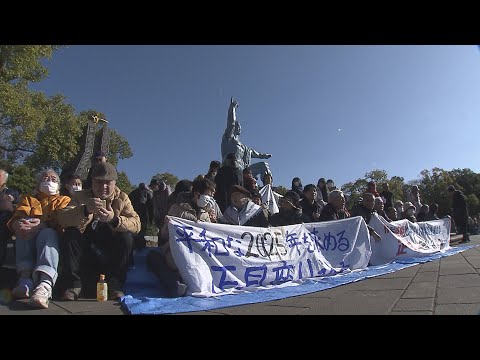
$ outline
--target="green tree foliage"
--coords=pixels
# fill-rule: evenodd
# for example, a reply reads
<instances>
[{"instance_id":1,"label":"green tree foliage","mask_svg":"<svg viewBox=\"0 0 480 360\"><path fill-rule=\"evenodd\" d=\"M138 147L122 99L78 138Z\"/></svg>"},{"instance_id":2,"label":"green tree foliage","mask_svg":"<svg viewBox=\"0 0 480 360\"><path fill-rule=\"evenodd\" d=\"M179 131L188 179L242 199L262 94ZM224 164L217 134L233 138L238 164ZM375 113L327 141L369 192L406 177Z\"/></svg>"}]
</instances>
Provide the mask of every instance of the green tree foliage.
<instances>
[{"instance_id":1,"label":"green tree foliage","mask_svg":"<svg viewBox=\"0 0 480 360\"><path fill-rule=\"evenodd\" d=\"M278 187L274 187L273 190L279 194L283 196L288 190L286 187L282 186L276 186Z\"/></svg>"},{"instance_id":2,"label":"green tree foliage","mask_svg":"<svg viewBox=\"0 0 480 360\"><path fill-rule=\"evenodd\" d=\"M159 181L163 181L168 185L170 186L172 190L174 189L179 180L176 176L170 173L164 173L160 174L157 174L151 178L155 178L159 180Z\"/></svg>"},{"instance_id":3,"label":"green tree foliage","mask_svg":"<svg viewBox=\"0 0 480 360\"><path fill-rule=\"evenodd\" d=\"M28 167L24 165L20 165L15 167L8 171L9 173L8 184L7 182L8 187L16 189L21 194L32 194L34 189L36 185L36 173L34 172Z\"/></svg>"},{"instance_id":4,"label":"green tree foliage","mask_svg":"<svg viewBox=\"0 0 480 360\"><path fill-rule=\"evenodd\" d=\"M54 51L58 49L61 46L53 45L0 45L0 81L8 83L21 80L29 82L38 82L47 76L48 72L46 68L41 64L41 60L46 58L50 59Z\"/></svg>"},{"instance_id":5,"label":"green tree foliage","mask_svg":"<svg viewBox=\"0 0 480 360\"><path fill-rule=\"evenodd\" d=\"M437 203L439 206L439 216L443 216L450 212L451 204L449 197L447 195L447 187L454 182L454 178L451 176L450 172L439 168L433 168L431 171L427 170L423 170L420 175L421 175L420 181L418 185L419 187L422 203L427 204Z\"/></svg>"},{"instance_id":6,"label":"green tree foliage","mask_svg":"<svg viewBox=\"0 0 480 360\"><path fill-rule=\"evenodd\" d=\"M347 183L341 186L341 189L348 200L346 204L347 208L352 208L354 203L356 202L359 197L363 197L363 194L366 189L369 180L363 179L357 179L356 181ZM324 199L325 202L328 202L328 199Z\"/></svg>"},{"instance_id":7,"label":"green tree foliage","mask_svg":"<svg viewBox=\"0 0 480 360\"><path fill-rule=\"evenodd\" d=\"M377 190L379 189L378 185L388 180L386 171L377 169L365 174L365 180L367 180L367 182L372 181L376 182L377 184Z\"/></svg>"},{"instance_id":8,"label":"green tree foliage","mask_svg":"<svg viewBox=\"0 0 480 360\"><path fill-rule=\"evenodd\" d=\"M24 161L36 165L38 158L48 162L42 166L58 169L62 157L68 158L74 156L76 149L75 138L79 132L76 126L77 119L72 106L64 102L65 98L61 95L57 95L50 98L40 92L36 92L29 89L29 82L38 82L47 76L48 71L41 63L42 59L50 58L58 46L42 45L29 46L15 45L0 45L0 150L7 153L9 161Z\"/></svg>"},{"instance_id":9,"label":"green tree foliage","mask_svg":"<svg viewBox=\"0 0 480 360\"><path fill-rule=\"evenodd\" d=\"M457 189L462 191L467 198L467 204L469 208L469 213L473 215L480 212L480 205L478 200L480 197L480 174L475 173L470 169L456 169L449 171L439 168L434 168L430 171L425 169L421 173L421 177L419 184L423 203L430 204L434 202L439 205L439 215L442 216L449 213L451 206L451 201L447 194L447 189L449 185L454 185Z\"/></svg>"},{"instance_id":10,"label":"green tree foliage","mask_svg":"<svg viewBox=\"0 0 480 360\"><path fill-rule=\"evenodd\" d=\"M404 185L405 187L404 178L402 177L396 176L392 176L388 182L390 191L394 194L394 199L403 201L406 197L404 191Z\"/></svg>"},{"instance_id":11,"label":"green tree foliage","mask_svg":"<svg viewBox=\"0 0 480 360\"><path fill-rule=\"evenodd\" d=\"M361 197L363 197L363 193L366 191L368 182L373 181L377 184L377 192L381 193L383 189L382 190L383 183L388 182L390 189L394 194L395 200L401 200L405 199L403 190L405 186L403 177L394 176L390 179L388 179L388 173L384 170L377 169L365 174L363 179L361 178L349 183L342 185L341 189L348 198L347 205L346 203L347 208L352 208L354 203Z\"/></svg>"},{"instance_id":12,"label":"green tree foliage","mask_svg":"<svg viewBox=\"0 0 480 360\"><path fill-rule=\"evenodd\" d=\"M470 215L474 215L479 213L480 211L480 202L476 195L474 194L469 194L466 199L469 210Z\"/></svg>"},{"instance_id":13,"label":"green tree foliage","mask_svg":"<svg viewBox=\"0 0 480 360\"><path fill-rule=\"evenodd\" d=\"M119 189L128 194L135 188L131 183L127 175L124 171L120 171L122 172L118 172L118 178L116 182L116 185Z\"/></svg>"}]
</instances>

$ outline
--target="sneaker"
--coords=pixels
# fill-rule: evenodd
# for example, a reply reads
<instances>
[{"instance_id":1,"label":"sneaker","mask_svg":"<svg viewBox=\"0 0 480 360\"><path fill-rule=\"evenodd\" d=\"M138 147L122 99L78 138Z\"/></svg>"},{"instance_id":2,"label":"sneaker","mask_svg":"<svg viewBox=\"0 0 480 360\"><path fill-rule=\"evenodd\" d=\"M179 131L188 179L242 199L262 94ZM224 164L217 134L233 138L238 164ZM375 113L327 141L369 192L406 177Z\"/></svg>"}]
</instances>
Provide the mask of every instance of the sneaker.
<instances>
[{"instance_id":1,"label":"sneaker","mask_svg":"<svg viewBox=\"0 0 480 360\"><path fill-rule=\"evenodd\" d=\"M30 299L29 304L34 307L46 309L48 308L49 300L52 296L52 288L48 285L43 282L34 289L33 294Z\"/></svg>"},{"instance_id":2,"label":"sneaker","mask_svg":"<svg viewBox=\"0 0 480 360\"><path fill-rule=\"evenodd\" d=\"M113 277L108 284L108 299L111 300L115 300L120 301L123 296L124 298L124 294L122 290L123 286L122 286L121 282L114 278Z\"/></svg>"},{"instance_id":3,"label":"sneaker","mask_svg":"<svg viewBox=\"0 0 480 360\"><path fill-rule=\"evenodd\" d=\"M69 288L65 290L62 295L61 298L63 301L77 301L81 291L81 288Z\"/></svg>"},{"instance_id":4,"label":"sneaker","mask_svg":"<svg viewBox=\"0 0 480 360\"><path fill-rule=\"evenodd\" d=\"M185 295L187 288L186 284L183 283L179 281L176 281L176 285L177 295L178 297L182 297L185 296Z\"/></svg>"},{"instance_id":5,"label":"sneaker","mask_svg":"<svg viewBox=\"0 0 480 360\"><path fill-rule=\"evenodd\" d=\"M31 289L32 289L34 284L33 283L32 279L28 278L20 278L16 286L12 291L13 296L18 299L25 299L30 297Z\"/></svg>"}]
</instances>

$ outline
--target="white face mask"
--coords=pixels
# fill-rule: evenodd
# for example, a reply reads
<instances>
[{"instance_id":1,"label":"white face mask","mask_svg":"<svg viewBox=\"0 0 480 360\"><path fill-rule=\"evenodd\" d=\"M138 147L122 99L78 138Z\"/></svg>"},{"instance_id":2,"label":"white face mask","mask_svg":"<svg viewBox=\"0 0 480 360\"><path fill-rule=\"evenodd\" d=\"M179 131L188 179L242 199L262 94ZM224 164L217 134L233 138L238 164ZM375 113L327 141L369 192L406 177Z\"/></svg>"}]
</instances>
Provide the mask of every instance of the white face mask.
<instances>
[{"instance_id":1,"label":"white face mask","mask_svg":"<svg viewBox=\"0 0 480 360\"><path fill-rule=\"evenodd\" d=\"M79 191L83 190L82 189L82 186L80 185L73 185L72 188L74 192Z\"/></svg>"},{"instance_id":2,"label":"white face mask","mask_svg":"<svg viewBox=\"0 0 480 360\"><path fill-rule=\"evenodd\" d=\"M412 208L411 208L407 210L407 215L410 216L414 215L415 214L415 210Z\"/></svg>"},{"instance_id":3,"label":"white face mask","mask_svg":"<svg viewBox=\"0 0 480 360\"><path fill-rule=\"evenodd\" d=\"M197 198L197 206L201 208L203 208L209 204L213 204L213 200L210 196L202 194L202 196L201 194L198 200Z\"/></svg>"},{"instance_id":4,"label":"white face mask","mask_svg":"<svg viewBox=\"0 0 480 360\"><path fill-rule=\"evenodd\" d=\"M50 181L45 181L40 184L40 191L47 195L54 195L57 193L58 189L58 183L57 183Z\"/></svg>"}]
</instances>

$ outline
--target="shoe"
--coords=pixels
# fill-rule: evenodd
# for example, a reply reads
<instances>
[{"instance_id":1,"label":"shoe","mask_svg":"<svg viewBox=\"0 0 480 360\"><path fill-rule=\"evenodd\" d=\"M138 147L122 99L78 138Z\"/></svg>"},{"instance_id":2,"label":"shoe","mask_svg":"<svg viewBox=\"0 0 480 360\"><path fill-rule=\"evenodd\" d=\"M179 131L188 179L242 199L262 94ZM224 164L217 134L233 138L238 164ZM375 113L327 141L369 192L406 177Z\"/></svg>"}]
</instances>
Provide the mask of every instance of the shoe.
<instances>
[{"instance_id":1,"label":"shoe","mask_svg":"<svg viewBox=\"0 0 480 360\"><path fill-rule=\"evenodd\" d=\"M186 284L183 283L179 281L176 281L176 285L177 295L179 297L183 297L185 295L187 288Z\"/></svg>"},{"instance_id":2,"label":"shoe","mask_svg":"<svg viewBox=\"0 0 480 360\"><path fill-rule=\"evenodd\" d=\"M120 301L122 297L124 297L125 296L122 290L123 286L120 281L119 281L115 279L111 279L108 283L108 299L111 300L115 300Z\"/></svg>"},{"instance_id":3,"label":"shoe","mask_svg":"<svg viewBox=\"0 0 480 360\"><path fill-rule=\"evenodd\" d=\"M468 238L464 239L466 238L462 239L458 244L462 244L470 242L470 239Z\"/></svg>"},{"instance_id":4,"label":"shoe","mask_svg":"<svg viewBox=\"0 0 480 360\"><path fill-rule=\"evenodd\" d=\"M61 297L61 300L66 301L77 301L81 291L81 288L68 288L68 289L64 291Z\"/></svg>"},{"instance_id":5,"label":"shoe","mask_svg":"<svg viewBox=\"0 0 480 360\"><path fill-rule=\"evenodd\" d=\"M30 297L31 290L33 289L33 280L29 278L20 278L16 286L12 291L13 296L18 299L25 299Z\"/></svg>"},{"instance_id":6,"label":"shoe","mask_svg":"<svg viewBox=\"0 0 480 360\"><path fill-rule=\"evenodd\" d=\"M34 307L40 308L47 309L49 304L49 300L52 296L52 287L47 284L43 282L42 282L34 289L33 294L30 299L29 304Z\"/></svg>"}]
</instances>

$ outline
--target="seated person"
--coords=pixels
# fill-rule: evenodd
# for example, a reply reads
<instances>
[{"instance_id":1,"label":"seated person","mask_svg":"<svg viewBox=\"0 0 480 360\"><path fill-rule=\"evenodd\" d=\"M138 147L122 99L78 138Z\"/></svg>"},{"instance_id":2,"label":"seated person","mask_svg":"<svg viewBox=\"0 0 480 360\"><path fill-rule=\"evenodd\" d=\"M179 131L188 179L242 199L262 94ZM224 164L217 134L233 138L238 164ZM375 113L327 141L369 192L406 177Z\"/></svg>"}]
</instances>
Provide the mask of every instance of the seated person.
<instances>
[{"instance_id":1,"label":"seated person","mask_svg":"<svg viewBox=\"0 0 480 360\"><path fill-rule=\"evenodd\" d=\"M387 222L391 222L391 220L388 216L384 210L384 203L382 198L380 197L375 197L374 204L374 208L378 215L383 217Z\"/></svg>"},{"instance_id":2,"label":"seated person","mask_svg":"<svg viewBox=\"0 0 480 360\"><path fill-rule=\"evenodd\" d=\"M7 251L7 241L10 239L12 234L10 230L8 229L7 224L14 212L14 207L12 202L10 198L0 193L0 266L3 265Z\"/></svg>"},{"instance_id":3,"label":"seated person","mask_svg":"<svg viewBox=\"0 0 480 360\"><path fill-rule=\"evenodd\" d=\"M404 205L404 214L403 218L408 220L413 223L416 223L417 221L415 214L416 212L416 207L410 202L405 202Z\"/></svg>"},{"instance_id":4,"label":"seated person","mask_svg":"<svg viewBox=\"0 0 480 360\"><path fill-rule=\"evenodd\" d=\"M397 220L400 220L404 218L404 203L400 200L396 200L394 203L394 208L396 209L397 215Z\"/></svg>"},{"instance_id":5,"label":"seated person","mask_svg":"<svg viewBox=\"0 0 480 360\"><path fill-rule=\"evenodd\" d=\"M425 204L423 204L420 210L416 216L417 222L422 222L426 221L426 217L429 212L429 205Z\"/></svg>"},{"instance_id":6,"label":"seated person","mask_svg":"<svg viewBox=\"0 0 480 360\"><path fill-rule=\"evenodd\" d=\"M297 192L291 191L287 191L284 196L280 199L279 203L280 207L279 212L271 216L269 221L270 221L271 226L282 226L305 223L307 223L311 220L303 213L300 203L300 197Z\"/></svg>"},{"instance_id":7,"label":"seated person","mask_svg":"<svg viewBox=\"0 0 480 360\"><path fill-rule=\"evenodd\" d=\"M394 207L390 207L385 210L386 214L391 221L395 221L398 220L397 217L397 211Z\"/></svg>"},{"instance_id":8,"label":"seated person","mask_svg":"<svg viewBox=\"0 0 480 360\"><path fill-rule=\"evenodd\" d=\"M251 192L251 196L252 202L259 206L261 206L267 220L269 219L270 215L269 208L267 204L262 203L262 198L258 190L255 190Z\"/></svg>"},{"instance_id":9,"label":"seated person","mask_svg":"<svg viewBox=\"0 0 480 360\"><path fill-rule=\"evenodd\" d=\"M339 190L333 190L328 194L328 198L329 202L324 207L320 216L320 221L327 221L338 220L343 219L349 217L349 214L344 212L345 202L345 198L343 192Z\"/></svg>"},{"instance_id":10,"label":"seated person","mask_svg":"<svg viewBox=\"0 0 480 360\"><path fill-rule=\"evenodd\" d=\"M70 200L68 196L59 195L60 178L54 170L47 170L38 175L34 195L23 196L7 226L16 235L16 268L19 278L17 285L12 291L15 298L30 298L29 304L34 307L43 308L48 308L53 288L57 280L59 259L59 246L61 231L58 221L58 211L66 207Z\"/></svg>"},{"instance_id":11,"label":"seated person","mask_svg":"<svg viewBox=\"0 0 480 360\"><path fill-rule=\"evenodd\" d=\"M62 252L61 253L63 265L62 282L64 289L62 300L67 301L77 300L81 292L84 297L94 297L96 285L100 274L105 274L108 285L108 299L113 300L119 300L124 296L123 287L125 280L134 246L133 234L140 232L140 217L134 210L129 197L116 186L117 172L113 164L102 162L94 165L91 172L92 184L91 189L77 191L69 205L58 213L59 224L64 228Z\"/></svg>"},{"instance_id":12,"label":"seated person","mask_svg":"<svg viewBox=\"0 0 480 360\"><path fill-rule=\"evenodd\" d=\"M374 207L375 201L375 196L371 193L364 193L361 205L357 206L352 209L351 217L359 216L363 217L367 225L370 235L374 237L376 241L382 240L380 236L369 224L372 214L375 213Z\"/></svg>"},{"instance_id":13,"label":"seated person","mask_svg":"<svg viewBox=\"0 0 480 360\"><path fill-rule=\"evenodd\" d=\"M230 198L231 204L225 211L219 221L219 223L234 225L260 227L268 227L269 225L262 207L251 201L251 193L246 189L238 185L234 185L232 188Z\"/></svg>"},{"instance_id":14,"label":"seated person","mask_svg":"<svg viewBox=\"0 0 480 360\"><path fill-rule=\"evenodd\" d=\"M429 206L429 210L425 218L425 221L438 220L439 218L437 213L438 211L438 205L439 204L433 203Z\"/></svg>"},{"instance_id":15,"label":"seated person","mask_svg":"<svg viewBox=\"0 0 480 360\"><path fill-rule=\"evenodd\" d=\"M256 189L258 189L258 186L256 180L252 175L252 172L250 168L245 168L243 171L243 187L249 191L250 192Z\"/></svg>"},{"instance_id":16,"label":"seated person","mask_svg":"<svg viewBox=\"0 0 480 360\"><path fill-rule=\"evenodd\" d=\"M76 191L81 191L82 189L82 182L80 176L79 176L75 174L69 174L65 179L64 184L60 189L60 194L66 196L73 197Z\"/></svg>"},{"instance_id":17,"label":"seated person","mask_svg":"<svg viewBox=\"0 0 480 360\"><path fill-rule=\"evenodd\" d=\"M184 295L187 288L176 265L170 248L168 223L168 217L166 217L164 224L160 232L159 245L159 251L150 251L147 256L147 268L159 278L166 289L168 297L176 297ZM206 208L212 203L215 187L213 183L204 178L193 181L192 187L191 191L177 194L176 202L169 210L168 215L196 222L211 222L209 213Z\"/></svg>"},{"instance_id":18,"label":"seated person","mask_svg":"<svg viewBox=\"0 0 480 360\"><path fill-rule=\"evenodd\" d=\"M317 187L313 184L309 184L304 187L303 192L303 197L300 203L304 215L305 215L311 220L308 222L315 222L319 221L320 215L322 208L316 200L317 196Z\"/></svg>"}]
</instances>

